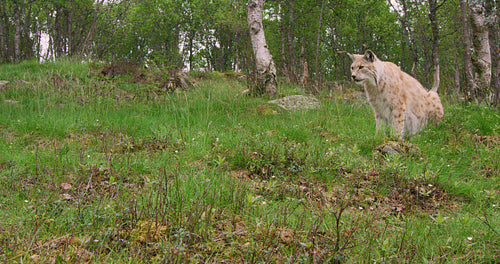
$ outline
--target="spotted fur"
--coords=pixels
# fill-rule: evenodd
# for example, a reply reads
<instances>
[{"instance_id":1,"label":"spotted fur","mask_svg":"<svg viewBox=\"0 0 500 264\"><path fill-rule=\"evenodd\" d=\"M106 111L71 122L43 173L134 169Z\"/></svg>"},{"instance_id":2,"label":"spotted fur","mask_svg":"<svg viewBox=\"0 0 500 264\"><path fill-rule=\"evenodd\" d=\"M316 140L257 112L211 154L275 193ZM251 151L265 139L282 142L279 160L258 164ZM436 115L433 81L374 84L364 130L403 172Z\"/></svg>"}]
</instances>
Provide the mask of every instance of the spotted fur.
<instances>
[{"instance_id":1,"label":"spotted fur","mask_svg":"<svg viewBox=\"0 0 500 264\"><path fill-rule=\"evenodd\" d=\"M440 122L444 115L443 108L439 96L436 91L428 91L414 78L408 74L400 70L398 66L391 62L381 61L372 51L367 50L364 55L347 53L353 61L351 68L351 76L354 82L363 86L370 104L373 109L376 122L377 131L384 127L390 127L395 135L401 138L407 137L415 134L425 127L428 121Z\"/></svg>"}]
</instances>

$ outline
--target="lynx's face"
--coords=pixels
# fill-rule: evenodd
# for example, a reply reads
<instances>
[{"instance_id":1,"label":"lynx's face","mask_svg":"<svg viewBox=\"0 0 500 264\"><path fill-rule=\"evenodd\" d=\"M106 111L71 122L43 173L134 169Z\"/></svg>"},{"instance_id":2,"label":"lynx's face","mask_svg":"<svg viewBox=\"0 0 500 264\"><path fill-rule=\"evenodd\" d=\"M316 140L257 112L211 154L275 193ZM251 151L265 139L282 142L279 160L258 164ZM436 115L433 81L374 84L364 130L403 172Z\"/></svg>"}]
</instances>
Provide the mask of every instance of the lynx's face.
<instances>
[{"instance_id":1,"label":"lynx's face","mask_svg":"<svg viewBox=\"0 0 500 264\"><path fill-rule=\"evenodd\" d=\"M377 59L374 53L366 53L365 55L353 54L347 54L352 58L353 62L351 66L351 77L353 81L360 85L369 82L376 86L376 69L374 63Z\"/></svg>"}]
</instances>

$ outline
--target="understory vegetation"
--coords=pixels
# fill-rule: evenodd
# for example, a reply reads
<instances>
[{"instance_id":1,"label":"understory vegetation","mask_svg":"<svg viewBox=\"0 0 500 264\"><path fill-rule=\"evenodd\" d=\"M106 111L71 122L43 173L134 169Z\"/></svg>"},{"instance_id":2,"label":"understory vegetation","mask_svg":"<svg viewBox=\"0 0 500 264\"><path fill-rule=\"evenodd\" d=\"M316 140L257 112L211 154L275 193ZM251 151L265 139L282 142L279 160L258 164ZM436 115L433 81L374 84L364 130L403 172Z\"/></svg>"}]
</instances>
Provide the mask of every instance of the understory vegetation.
<instances>
[{"instance_id":1,"label":"understory vegetation","mask_svg":"<svg viewBox=\"0 0 500 264\"><path fill-rule=\"evenodd\" d=\"M444 97L445 115L442 124L430 126L404 143L376 134L372 111L355 87L346 84L317 94L321 108L304 111L283 111L268 104L266 98L247 96L242 93L247 88L244 76L234 73L191 73L186 76L172 76L168 72L138 69L120 72L111 76L102 73L104 65L59 60L42 64L28 61L13 65L0 65L0 80L10 81L0 89L0 261L6 263L381 263L498 263L500 259L500 202L500 114L498 108L481 105L451 102ZM281 83L279 92L283 96L305 93L301 87Z\"/></svg>"}]
</instances>

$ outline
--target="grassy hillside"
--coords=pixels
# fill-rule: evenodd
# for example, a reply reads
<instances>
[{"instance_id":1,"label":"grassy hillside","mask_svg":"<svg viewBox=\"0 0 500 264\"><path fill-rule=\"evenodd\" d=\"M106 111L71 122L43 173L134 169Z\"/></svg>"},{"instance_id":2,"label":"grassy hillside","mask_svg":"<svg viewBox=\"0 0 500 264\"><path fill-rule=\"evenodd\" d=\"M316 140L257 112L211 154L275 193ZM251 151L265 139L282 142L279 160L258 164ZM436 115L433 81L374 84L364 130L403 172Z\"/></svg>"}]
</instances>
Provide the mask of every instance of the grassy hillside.
<instances>
[{"instance_id":1,"label":"grassy hillside","mask_svg":"<svg viewBox=\"0 0 500 264\"><path fill-rule=\"evenodd\" d=\"M186 90L171 91L165 87L166 73L141 70L124 71L112 78L100 76L102 65L59 61L50 63L25 62L14 65L0 65L0 80L11 81L0 92L0 262L62 263L67 262L114 263L171 262L190 263L345 263L381 262L446 263L495 263L500 261L500 202L500 115L497 109L474 105L445 105L445 118L441 124L431 126L406 142L396 142L375 133L375 124L371 110L363 99L336 91L326 91L318 96L322 108L306 111L281 111L266 103L266 99L241 95L247 84L230 74L194 74L190 76L195 85ZM299 87L282 85L280 92L284 95L303 93ZM390 146L401 154L385 154L383 146Z\"/></svg>"}]
</instances>

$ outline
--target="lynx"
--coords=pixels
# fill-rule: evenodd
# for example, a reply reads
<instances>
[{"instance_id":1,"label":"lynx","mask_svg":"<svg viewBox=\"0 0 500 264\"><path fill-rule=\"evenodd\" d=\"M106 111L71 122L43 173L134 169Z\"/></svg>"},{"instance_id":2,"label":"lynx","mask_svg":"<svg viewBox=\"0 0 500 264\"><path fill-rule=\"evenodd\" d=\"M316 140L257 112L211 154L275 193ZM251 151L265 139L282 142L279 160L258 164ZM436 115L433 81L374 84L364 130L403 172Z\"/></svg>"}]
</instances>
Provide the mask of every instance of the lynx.
<instances>
[{"instance_id":1,"label":"lynx","mask_svg":"<svg viewBox=\"0 0 500 264\"><path fill-rule=\"evenodd\" d=\"M443 107L437 92L433 90L428 91L414 78L401 70L398 66L391 62L381 61L372 51L367 50L364 55L347 53L353 62L351 66L351 76L354 82L359 85L363 85L370 105L373 109L376 122L376 127L378 132L383 127L390 127L395 135L402 139L406 138L417 133L426 126L429 120L439 123L444 115Z\"/></svg>"}]
</instances>

